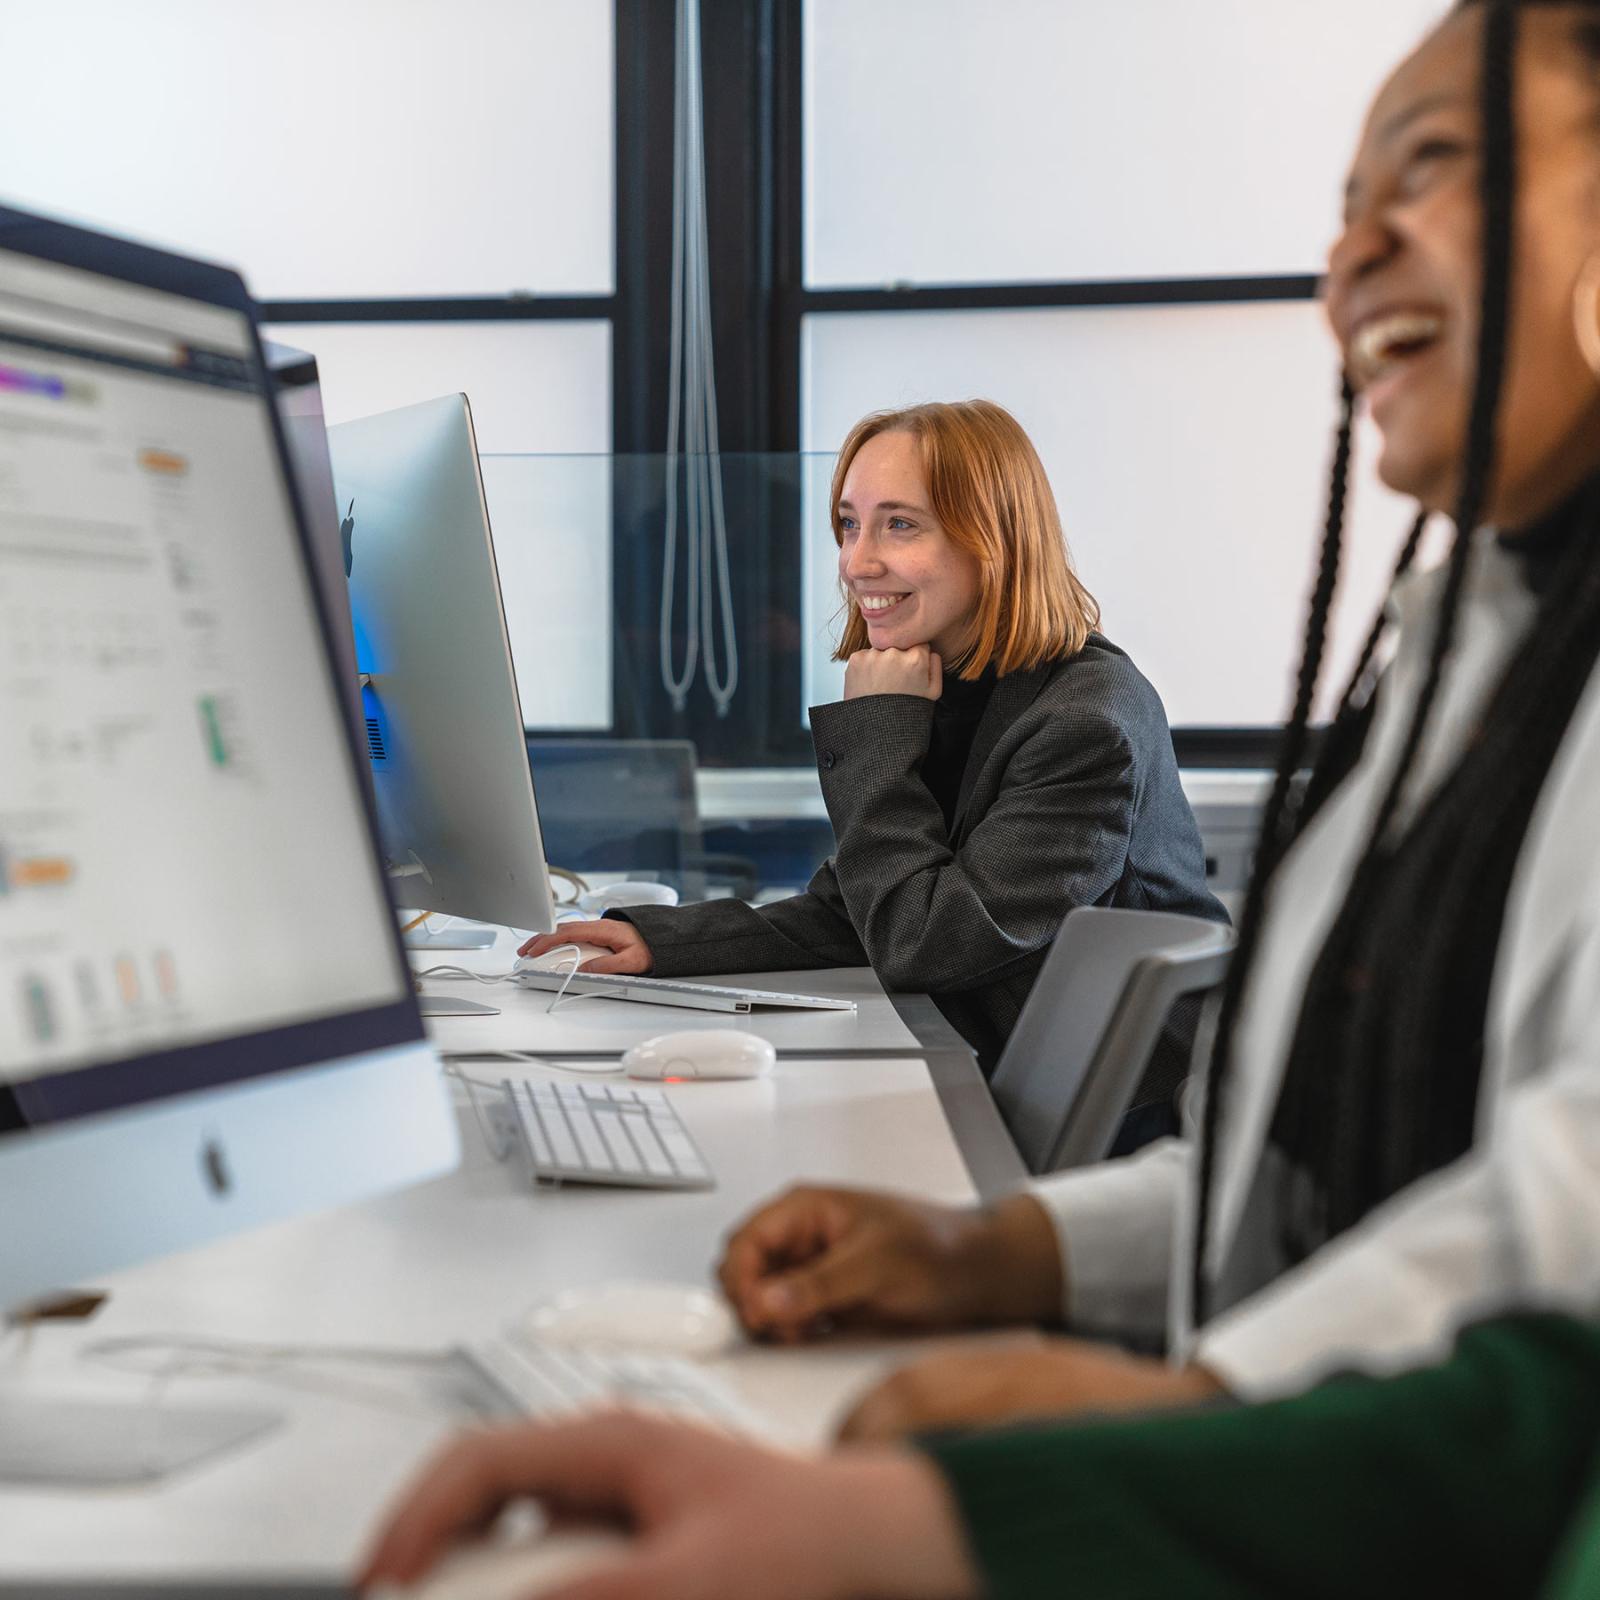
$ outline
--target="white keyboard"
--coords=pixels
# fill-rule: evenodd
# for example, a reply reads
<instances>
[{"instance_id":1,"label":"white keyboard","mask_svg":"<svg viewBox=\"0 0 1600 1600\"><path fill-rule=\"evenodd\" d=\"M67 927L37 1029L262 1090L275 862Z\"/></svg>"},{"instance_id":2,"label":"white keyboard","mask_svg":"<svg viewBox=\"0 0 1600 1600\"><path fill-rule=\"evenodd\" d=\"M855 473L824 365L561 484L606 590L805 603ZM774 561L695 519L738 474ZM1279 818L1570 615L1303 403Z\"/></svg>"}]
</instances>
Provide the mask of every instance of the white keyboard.
<instances>
[{"instance_id":1,"label":"white keyboard","mask_svg":"<svg viewBox=\"0 0 1600 1600\"><path fill-rule=\"evenodd\" d=\"M504 1081L502 1099L490 1114L506 1123L503 1132L522 1147L535 1179L670 1189L703 1189L715 1187L715 1177L663 1090L652 1086L628 1086L612 1083L574 1083L540 1080Z\"/></svg>"},{"instance_id":2,"label":"white keyboard","mask_svg":"<svg viewBox=\"0 0 1600 1600\"><path fill-rule=\"evenodd\" d=\"M581 1348L499 1337L458 1347L457 1353L478 1381L479 1407L491 1418L556 1418L614 1404L670 1413L745 1435L771 1432L727 1385L687 1359L588 1346Z\"/></svg>"},{"instance_id":3,"label":"white keyboard","mask_svg":"<svg viewBox=\"0 0 1600 1600\"><path fill-rule=\"evenodd\" d=\"M523 987L554 992L564 989L567 996L580 994L713 1011L747 1013L758 1007L856 1011L856 1002L827 997L616 974L577 973L568 980L565 970L546 971L519 965L514 980Z\"/></svg>"}]
</instances>

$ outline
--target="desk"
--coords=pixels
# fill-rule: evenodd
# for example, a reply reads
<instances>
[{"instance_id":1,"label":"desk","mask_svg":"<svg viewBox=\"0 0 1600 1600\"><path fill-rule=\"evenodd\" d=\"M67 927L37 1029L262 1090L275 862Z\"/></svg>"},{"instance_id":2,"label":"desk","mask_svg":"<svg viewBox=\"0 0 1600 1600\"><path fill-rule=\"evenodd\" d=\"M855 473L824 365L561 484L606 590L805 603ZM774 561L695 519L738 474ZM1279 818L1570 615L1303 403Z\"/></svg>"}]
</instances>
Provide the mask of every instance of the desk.
<instances>
[{"instance_id":1,"label":"desk","mask_svg":"<svg viewBox=\"0 0 1600 1600\"><path fill-rule=\"evenodd\" d=\"M562 1287L627 1276L706 1282L728 1226L781 1185L801 1178L902 1187L950 1201L971 1200L975 1189L921 1058L783 1058L770 1079L675 1086L668 1091L717 1173L720 1187L706 1194L584 1189L531 1193L517 1168L492 1161L463 1104L464 1166L445 1178L338 1213L292 1222L113 1276L109 1306L88 1329L41 1328L26 1347L0 1347L0 1381L127 1396L139 1383L76 1359L84 1347L107 1337L170 1333L235 1340L430 1348L495 1332L532 1303ZM394 1392L382 1371L354 1368L349 1379L379 1392L306 1394L257 1379L188 1379L169 1394L288 1407L289 1423L260 1442L152 1490L70 1494L0 1491L0 1581L45 1575L347 1572L383 1504L454 1422L441 1404ZM799 1351L746 1348L715 1367L799 1442L820 1442L841 1406L906 1345L863 1344Z\"/></svg>"},{"instance_id":2,"label":"desk","mask_svg":"<svg viewBox=\"0 0 1600 1600\"><path fill-rule=\"evenodd\" d=\"M715 976L706 982L854 999L857 1012L757 1010L747 1014L729 1014L590 997L549 1010L555 992L522 989L512 983L486 985L467 978L431 977L423 980L424 993L461 996L499 1007L500 1016L431 1018L429 1034L442 1053L452 1056L527 1050L555 1060L613 1059L634 1043L657 1034L684 1029L725 1028L759 1034L771 1042L780 1056L856 1059L923 1057L974 1183L984 1195L1006 1192L1027 1176L967 1045L927 996L887 995L870 967ZM446 964L485 974L508 972L516 957L517 936L503 929L494 948L481 951L416 953L412 961L419 970ZM494 1075L487 1064L472 1069L477 1076Z\"/></svg>"}]
</instances>

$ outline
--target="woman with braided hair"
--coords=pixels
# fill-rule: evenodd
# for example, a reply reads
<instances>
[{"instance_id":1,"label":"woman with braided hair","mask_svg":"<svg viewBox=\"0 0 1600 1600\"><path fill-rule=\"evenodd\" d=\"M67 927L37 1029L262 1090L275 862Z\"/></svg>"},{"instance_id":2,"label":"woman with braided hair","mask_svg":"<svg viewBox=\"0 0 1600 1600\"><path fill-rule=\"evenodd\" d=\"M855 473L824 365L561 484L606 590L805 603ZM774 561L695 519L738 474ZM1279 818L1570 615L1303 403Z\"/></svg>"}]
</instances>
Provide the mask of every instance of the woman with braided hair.
<instances>
[{"instance_id":1,"label":"woman with braided hair","mask_svg":"<svg viewBox=\"0 0 1600 1600\"><path fill-rule=\"evenodd\" d=\"M1600 5L1467 0L1399 68L1374 103L1347 186L1345 227L1329 261L1328 313L1344 357L1346 402L1298 690L1222 1008L1197 1138L1167 1141L1132 1159L1059 1177L978 1213L837 1190L797 1190L759 1211L732 1238L723 1283L752 1331L801 1339L825 1319L921 1326L1024 1320L1151 1342L1165 1338L1177 1361L1143 1361L1064 1338L1009 1358L951 1356L907 1369L866 1400L850 1427L863 1436L1018 1412L1287 1393L1344 1365L1407 1366L1438 1358L1469 1314L1526 1301L1600 1308L1600 628ZM1420 502L1392 596L1327 742L1330 760L1298 805L1295 785L1339 562L1354 406L1365 405L1382 436L1381 477ZM1435 572L1409 571L1424 519L1449 514L1457 531L1449 560Z\"/></svg>"},{"instance_id":2,"label":"woman with braided hair","mask_svg":"<svg viewBox=\"0 0 1600 1600\"><path fill-rule=\"evenodd\" d=\"M424 1485L381 1544L373 1572L406 1576L513 1489L633 1519L645 1534L628 1564L562 1597L744 1593L796 1595L1146 1594L1419 1593L1432 1573L1472 1592L1532 1594L1593 1473L1600 1339L1576 1324L1534 1316L1471 1333L1441 1368L1464 1324L1522 1307L1600 1314L1600 263L1600 3L1464 0L1394 75L1374 103L1353 167L1328 282L1328 312L1344 358L1346 402L1298 692L1212 1051L1197 1136L1047 1182L979 1213L845 1190L798 1190L761 1209L729 1241L722 1281L752 1332L799 1340L834 1322L919 1328L1018 1320L1170 1342L1170 1362L1068 1337L921 1362L869 1394L845 1429L859 1440L899 1440L912 1429L1080 1412L1173 1410L1210 1398L1273 1401L1351 1367L1372 1376L1271 1405L862 1450L804 1466L675 1432L622 1423L468 1445ZM1353 410L1361 403L1382 433L1381 476L1420 503L1391 599L1303 798L1296 784L1339 562ZM1453 520L1451 557L1435 572L1409 571L1424 519ZM1590 1517L1572 1594L1600 1569L1600 1517ZM722 1518L689 1480L697 1470L722 1482L741 1514ZM1357 1513L1385 1536L1365 1546Z\"/></svg>"}]
</instances>

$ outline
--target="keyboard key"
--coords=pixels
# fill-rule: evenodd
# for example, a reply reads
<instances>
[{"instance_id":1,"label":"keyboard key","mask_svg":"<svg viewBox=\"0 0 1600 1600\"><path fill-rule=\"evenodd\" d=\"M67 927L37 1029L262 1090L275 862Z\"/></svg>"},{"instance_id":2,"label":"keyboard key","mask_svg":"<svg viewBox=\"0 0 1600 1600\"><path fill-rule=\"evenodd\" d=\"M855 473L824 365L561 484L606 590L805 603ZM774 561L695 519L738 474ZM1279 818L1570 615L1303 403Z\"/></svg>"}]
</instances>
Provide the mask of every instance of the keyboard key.
<instances>
[{"instance_id":1,"label":"keyboard key","mask_svg":"<svg viewBox=\"0 0 1600 1600\"><path fill-rule=\"evenodd\" d=\"M546 1115L545 1124L558 1168L565 1170L581 1170L585 1163L565 1116L559 1108L554 1108Z\"/></svg>"},{"instance_id":2,"label":"keyboard key","mask_svg":"<svg viewBox=\"0 0 1600 1600\"><path fill-rule=\"evenodd\" d=\"M594 1121L611 1153L613 1163L626 1173L641 1173L644 1169L644 1164L625 1128L621 1113L613 1109L595 1112Z\"/></svg>"},{"instance_id":3,"label":"keyboard key","mask_svg":"<svg viewBox=\"0 0 1600 1600\"><path fill-rule=\"evenodd\" d=\"M552 1149L542 1120L538 1113L537 1103L533 1104L532 1114L522 1118L522 1124L528 1136L536 1164L547 1166L553 1165L556 1159Z\"/></svg>"},{"instance_id":4,"label":"keyboard key","mask_svg":"<svg viewBox=\"0 0 1600 1600\"><path fill-rule=\"evenodd\" d=\"M577 1139L587 1165L597 1170L614 1169L614 1165L592 1117L588 1116L578 1116L571 1119L574 1134Z\"/></svg>"},{"instance_id":5,"label":"keyboard key","mask_svg":"<svg viewBox=\"0 0 1600 1600\"><path fill-rule=\"evenodd\" d=\"M633 1125L636 1143L642 1155L647 1172L657 1177L671 1177L676 1170L653 1127L641 1117Z\"/></svg>"}]
</instances>

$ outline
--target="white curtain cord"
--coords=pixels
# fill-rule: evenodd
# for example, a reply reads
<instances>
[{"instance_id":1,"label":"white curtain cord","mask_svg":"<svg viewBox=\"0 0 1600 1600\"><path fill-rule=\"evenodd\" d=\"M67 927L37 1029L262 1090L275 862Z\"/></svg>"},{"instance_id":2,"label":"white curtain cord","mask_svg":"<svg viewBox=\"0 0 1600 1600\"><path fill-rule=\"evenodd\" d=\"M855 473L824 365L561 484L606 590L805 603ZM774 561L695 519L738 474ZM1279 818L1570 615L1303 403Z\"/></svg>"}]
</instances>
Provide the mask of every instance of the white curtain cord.
<instances>
[{"instance_id":1,"label":"white curtain cord","mask_svg":"<svg viewBox=\"0 0 1600 1600\"><path fill-rule=\"evenodd\" d=\"M663 682L677 711L683 711L699 665L703 662L707 685L720 716L726 715L738 684L738 656L719 451L707 231L699 0L677 0L669 392L663 584L660 621L660 663ZM686 646L681 672L673 661L672 636L678 556L680 458L683 471ZM725 671L717 670L716 619L719 602L722 615L721 640Z\"/></svg>"}]
</instances>

